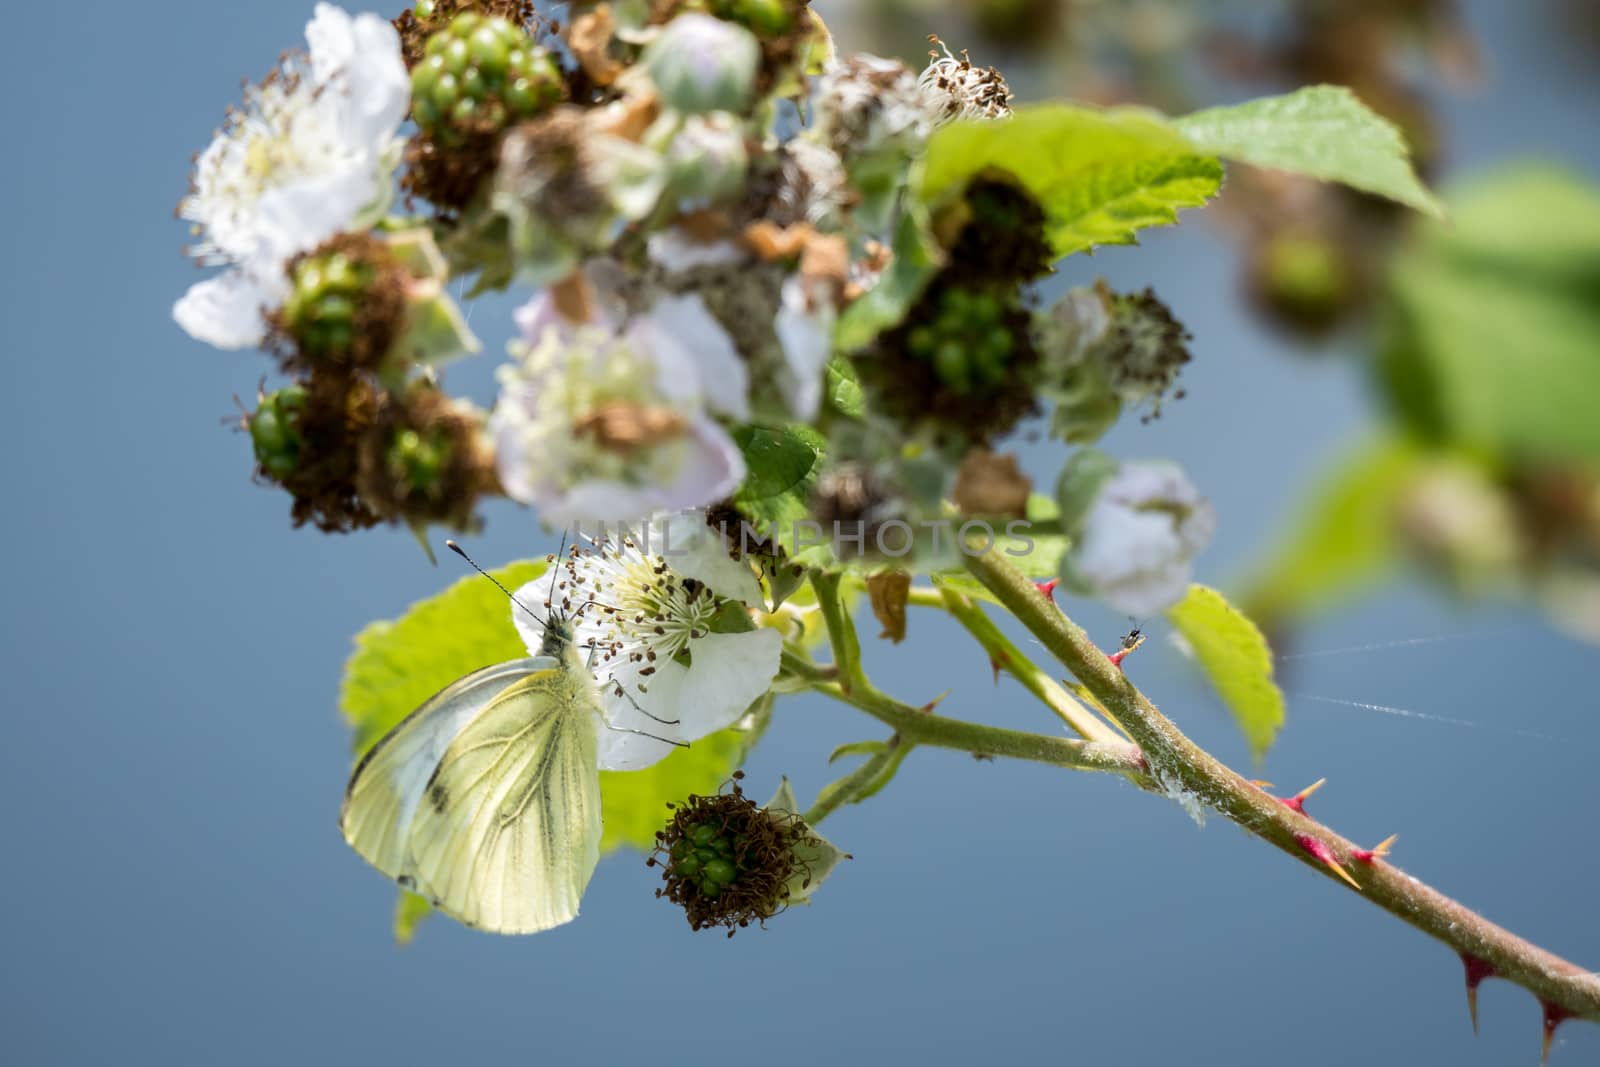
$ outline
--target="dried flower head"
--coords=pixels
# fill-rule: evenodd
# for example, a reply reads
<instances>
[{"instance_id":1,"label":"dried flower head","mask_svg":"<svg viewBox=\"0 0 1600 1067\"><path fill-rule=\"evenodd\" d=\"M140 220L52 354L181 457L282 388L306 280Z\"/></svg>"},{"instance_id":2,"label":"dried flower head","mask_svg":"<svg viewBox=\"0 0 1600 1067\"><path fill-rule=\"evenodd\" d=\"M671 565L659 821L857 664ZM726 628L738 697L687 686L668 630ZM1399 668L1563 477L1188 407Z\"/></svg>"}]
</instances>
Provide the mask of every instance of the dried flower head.
<instances>
[{"instance_id":1,"label":"dried flower head","mask_svg":"<svg viewBox=\"0 0 1600 1067\"><path fill-rule=\"evenodd\" d=\"M745 796L739 783L744 773L735 771L730 791L708 796L693 795L675 809L668 827L656 834L656 847L646 865L661 867L665 884L655 894L682 907L693 931L723 926L730 935L754 922L762 925L789 905L791 880L807 875L797 849L811 834L798 815L761 808Z\"/></svg>"},{"instance_id":2,"label":"dried flower head","mask_svg":"<svg viewBox=\"0 0 1600 1067\"><path fill-rule=\"evenodd\" d=\"M1010 114L1011 92L1003 75L994 67L979 67L972 63L966 49L956 56L935 34L928 38L937 47L929 52L931 61L920 77L920 83L929 106L940 124L957 119L989 119L1002 118Z\"/></svg>"},{"instance_id":3,"label":"dried flower head","mask_svg":"<svg viewBox=\"0 0 1600 1067\"><path fill-rule=\"evenodd\" d=\"M1143 292L1110 297L1110 327L1098 345L1098 355L1109 372L1112 386L1126 403L1149 405L1143 419L1147 422L1159 416L1162 405L1183 367L1193 359L1186 344L1193 336L1148 286ZM1174 399L1182 399L1182 389L1172 393Z\"/></svg>"}]
</instances>

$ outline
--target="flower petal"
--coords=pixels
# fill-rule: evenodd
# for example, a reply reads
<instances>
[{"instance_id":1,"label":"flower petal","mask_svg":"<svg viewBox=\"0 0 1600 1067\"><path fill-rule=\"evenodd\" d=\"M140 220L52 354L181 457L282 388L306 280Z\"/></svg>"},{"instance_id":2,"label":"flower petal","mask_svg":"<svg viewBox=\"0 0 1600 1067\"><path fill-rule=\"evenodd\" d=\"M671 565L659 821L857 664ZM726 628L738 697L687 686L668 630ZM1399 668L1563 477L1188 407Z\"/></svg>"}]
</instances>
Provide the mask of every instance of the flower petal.
<instances>
[{"instance_id":1,"label":"flower petal","mask_svg":"<svg viewBox=\"0 0 1600 1067\"><path fill-rule=\"evenodd\" d=\"M550 592L552 579L542 576L525 584L514 591L510 609L513 625L531 656L540 655L545 633L545 620L533 616L518 604L525 605L534 610L544 610L543 605Z\"/></svg>"},{"instance_id":2,"label":"flower petal","mask_svg":"<svg viewBox=\"0 0 1600 1067\"><path fill-rule=\"evenodd\" d=\"M263 245L260 255L281 264L294 255L311 249L348 228L358 215L385 195L385 190L379 180L375 163L360 161L346 164L309 178L282 185L263 193L257 205L257 225Z\"/></svg>"},{"instance_id":3,"label":"flower petal","mask_svg":"<svg viewBox=\"0 0 1600 1067\"><path fill-rule=\"evenodd\" d=\"M602 770L635 770L652 765L671 752L674 741L692 742L733 724L768 687L778 671L783 639L776 630L764 629L740 634L709 634L692 643L692 668L672 661L661 662L653 675L642 679L635 664L617 668L613 684L606 684L603 694L606 722L599 734L599 765ZM642 681L646 692L638 692Z\"/></svg>"},{"instance_id":4,"label":"flower petal","mask_svg":"<svg viewBox=\"0 0 1600 1067\"><path fill-rule=\"evenodd\" d=\"M819 408L822 394L823 370L829 357L835 314L832 305L824 303L814 311L808 308L802 278L794 277L785 282L782 292L782 306L775 319L775 330L785 357L788 373L792 379L788 392L791 414L798 419L809 420L815 416Z\"/></svg>"},{"instance_id":5,"label":"flower petal","mask_svg":"<svg viewBox=\"0 0 1600 1067\"><path fill-rule=\"evenodd\" d=\"M684 679L674 716L680 720L679 733L683 739L691 741L731 725L768 689L780 668L782 637L776 629L761 628L749 632L728 634L710 633L692 643L690 649L692 664Z\"/></svg>"},{"instance_id":6,"label":"flower petal","mask_svg":"<svg viewBox=\"0 0 1600 1067\"><path fill-rule=\"evenodd\" d=\"M262 310L276 303L275 296L242 270L230 270L220 275L196 284L174 305L173 314L175 320L191 337L219 348L232 350L256 347L262 342L266 329Z\"/></svg>"},{"instance_id":7,"label":"flower petal","mask_svg":"<svg viewBox=\"0 0 1600 1067\"><path fill-rule=\"evenodd\" d=\"M745 467L741 453L725 430L702 414L690 418L687 452L673 480L667 484L629 484L616 481L590 480L564 489L554 477L540 477L524 454L510 419L503 422L505 446L497 449L499 474L508 496L536 507L545 521L559 525L579 523L636 524L658 512L704 507L730 495L744 479ZM497 428L492 417L491 432Z\"/></svg>"},{"instance_id":8,"label":"flower petal","mask_svg":"<svg viewBox=\"0 0 1600 1067\"><path fill-rule=\"evenodd\" d=\"M348 146L376 157L393 137L410 104L411 86L402 57L398 32L385 20L371 13L353 17L333 4L319 3L306 29L313 74L318 84L327 88L325 96Z\"/></svg>"},{"instance_id":9,"label":"flower petal","mask_svg":"<svg viewBox=\"0 0 1600 1067\"><path fill-rule=\"evenodd\" d=\"M703 394L712 410L740 420L749 418L749 377L747 368L729 334L711 314L699 294L682 294L658 299L648 314L635 322L629 333L640 349L652 352L658 364L658 380L663 393L684 399Z\"/></svg>"},{"instance_id":10,"label":"flower petal","mask_svg":"<svg viewBox=\"0 0 1600 1067\"><path fill-rule=\"evenodd\" d=\"M721 597L740 601L749 607L762 604L762 594L759 582L749 561L735 559L730 555L724 533L707 525L705 513L700 510L689 510L655 519L650 526L651 550L660 553L673 569L684 577L699 581ZM738 531L729 531L730 536L738 536Z\"/></svg>"},{"instance_id":11,"label":"flower petal","mask_svg":"<svg viewBox=\"0 0 1600 1067\"><path fill-rule=\"evenodd\" d=\"M663 662L649 679L640 679L637 664L618 668L613 682L601 682L604 717L599 730L598 765L601 770L623 771L638 770L652 765L669 755L679 742L688 743L680 734L681 723L674 723L671 712L681 704L678 695L689 669L675 662ZM647 691L638 691L642 681Z\"/></svg>"}]
</instances>

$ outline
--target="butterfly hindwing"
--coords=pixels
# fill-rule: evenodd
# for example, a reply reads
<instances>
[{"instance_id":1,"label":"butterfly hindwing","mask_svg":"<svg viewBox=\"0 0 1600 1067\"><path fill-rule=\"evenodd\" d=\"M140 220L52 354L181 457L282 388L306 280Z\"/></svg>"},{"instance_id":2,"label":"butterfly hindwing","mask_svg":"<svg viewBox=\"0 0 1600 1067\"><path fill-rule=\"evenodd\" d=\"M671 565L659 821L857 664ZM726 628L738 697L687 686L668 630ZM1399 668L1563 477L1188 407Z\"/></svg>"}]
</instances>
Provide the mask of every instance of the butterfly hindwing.
<instances>
[{"instance_id":1,"label":"butterfly hindwing","mask_svg":"<svg viewBox=\"0 0 1600 1067\"><path fill-rule=\"evenodd\" d=\"M454 735L421 790L407 833L408 858L403 867L416 878L416 891L430 897L439 909L472 926L500 933L529 933L570 921L597 862L601 811L596 763L598 710L593 681L580 664L540 658L547 666L515 680L492 695Z\"/></svg>"}]
</instances>

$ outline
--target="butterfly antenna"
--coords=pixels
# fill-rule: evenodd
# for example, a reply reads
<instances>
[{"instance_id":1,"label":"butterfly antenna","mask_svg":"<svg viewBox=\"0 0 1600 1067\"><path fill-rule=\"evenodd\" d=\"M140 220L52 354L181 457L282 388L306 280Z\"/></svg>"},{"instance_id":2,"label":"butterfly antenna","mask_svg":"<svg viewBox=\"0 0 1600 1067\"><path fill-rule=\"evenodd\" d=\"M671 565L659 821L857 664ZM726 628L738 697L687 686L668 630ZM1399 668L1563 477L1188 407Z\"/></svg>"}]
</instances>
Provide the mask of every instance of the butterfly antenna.
<instances>
[{"instance_id":1,"label":"butterfly antenna","mask_svg":"<svg viewBox=\"0 0 1600 1067\"><path fill-rule=\"evenodd\" d=\"M551 569L551 577L550 586L547 596L546 606L551 612L555 611L555 603L554 596L557 585L557 579L560 567L562 566L567 538L567 534L564 529Z\"/></svg>"},{"instance_id":2,"label":"butterfly antenna","mask_svg":"<svg viewBox=\"0 0 1600 1067\"><path fill-rule=\"evenodd\" d=\"M548 625L547 620L543 619L524 604L496 578L479 565L453 540L446 540L446 545L449 549L459 555L481 575L486 578L498 588L518 607L542 625Z\"/></svg>"}]
</instances>

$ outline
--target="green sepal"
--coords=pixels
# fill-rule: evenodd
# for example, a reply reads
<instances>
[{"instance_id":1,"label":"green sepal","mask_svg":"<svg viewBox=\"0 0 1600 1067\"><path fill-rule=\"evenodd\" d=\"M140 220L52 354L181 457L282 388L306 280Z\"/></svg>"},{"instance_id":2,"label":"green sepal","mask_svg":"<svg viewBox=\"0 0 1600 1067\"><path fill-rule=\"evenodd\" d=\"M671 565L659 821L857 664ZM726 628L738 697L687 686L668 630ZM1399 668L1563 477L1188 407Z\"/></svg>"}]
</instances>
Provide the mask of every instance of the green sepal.
<instances>
[{"instance_id":1,"label":"green sepal","mask_svg":"<svg viewBox=\"0 0 1600 1067\"><path fill-rule=\"evenodd\" d=\"M823 882L842 861L853 857L838 848L812 828L807 827L807 835L793 846L793 853L801 868L789 879L784 888L786 902L792 905L809 904L812 896ZM801 814L790 781L784 776L777 791L764 807L770 813L800 818Z\"/></svg>"}]
</instances>

